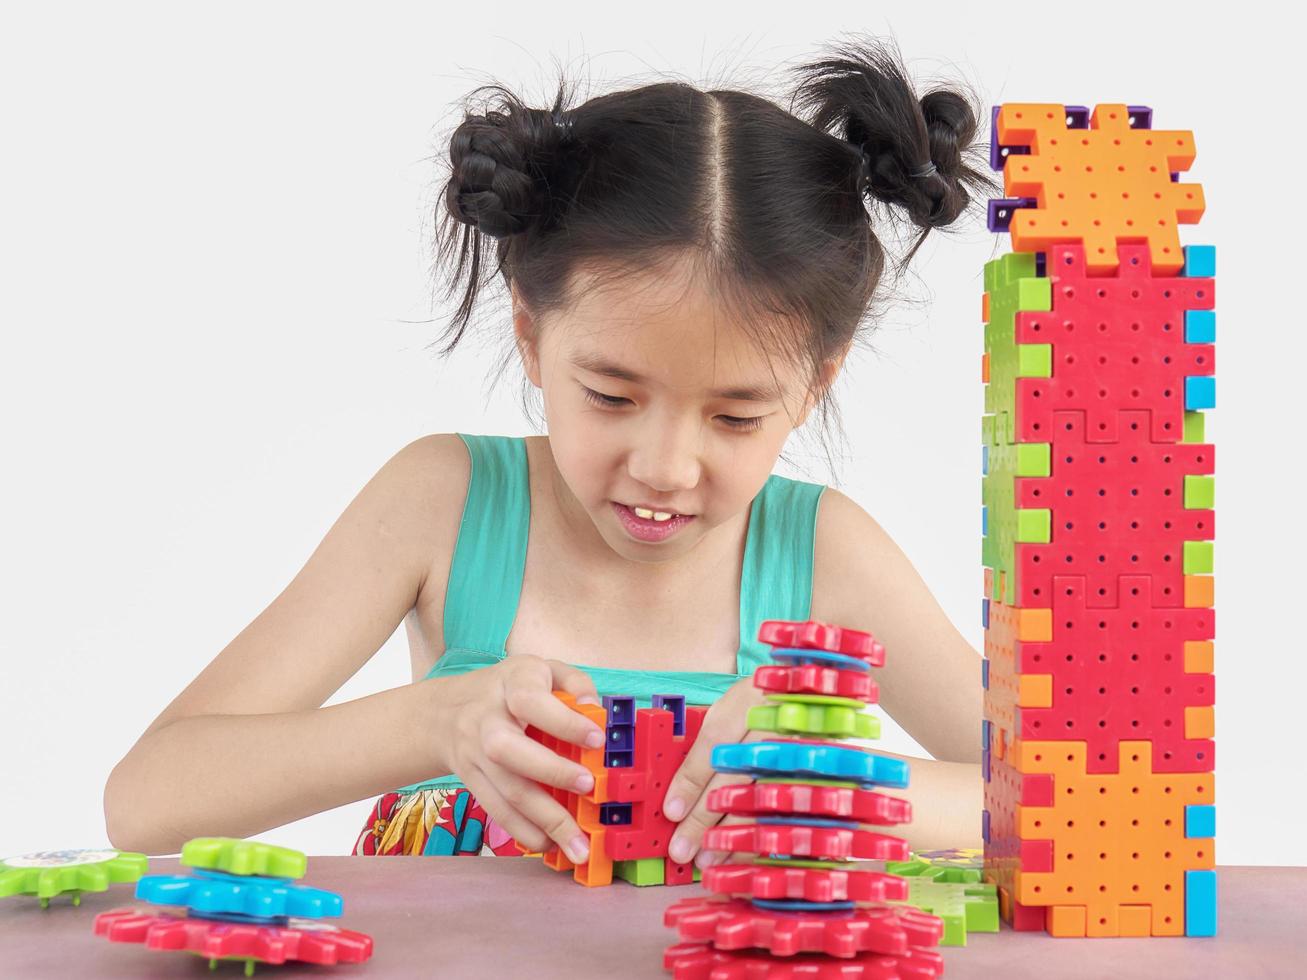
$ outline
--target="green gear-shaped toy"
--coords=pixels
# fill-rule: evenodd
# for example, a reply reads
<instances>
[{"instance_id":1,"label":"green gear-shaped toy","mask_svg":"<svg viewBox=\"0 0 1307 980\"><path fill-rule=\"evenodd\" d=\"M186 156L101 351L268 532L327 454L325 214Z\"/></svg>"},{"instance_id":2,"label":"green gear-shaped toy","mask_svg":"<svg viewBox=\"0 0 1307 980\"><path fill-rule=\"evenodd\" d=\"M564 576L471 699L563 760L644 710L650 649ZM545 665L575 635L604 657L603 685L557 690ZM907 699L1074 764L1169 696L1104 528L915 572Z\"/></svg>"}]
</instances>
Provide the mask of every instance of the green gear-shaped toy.
<instances>
[{"instance_id":1,"label":"green gear-shaped toy","mask_svg":"<svg viewBox=\"0 0 1307 980\"><path fill-rule=\"evenodd\" d=\"M784 700L769 698L769 703L752 707L747 711L747 729L781 733L799 733L823 737L873 739L878 738L880 733L879 718L863 711L861 702L842 703L845 699L826 698L821 702L805 700Z\"/></svg>"},{"instance_id":2,"label":"green gear-shaped toy","mask_svg":"<svg viewBox=\"0 0 1307 980\"><path fill-rule=\"evenodd\" d=\"M38 897L43 908L48 907L51 897L69 894L74 905L79 905L81 892L104 892L111 883L136 882L147 871L148 859L144 854L113 849L79 849L36 852L0 860L0 898L21 895Z\"/></svg>"},{"instance_id":3,"label":"green gear-shaped toy","mask_svg":"<svg viewBox=\"0 0 1307 980\"><path fill-rule=\"evenodd\" d=\"M307 859L303 852L261 842L230 838L197 838L186 842L182 849L180 861L183 865L206 870L218 871L236 875L253 875L292 879L300 878L306 873Z\"/></svg>"}]
</instances>

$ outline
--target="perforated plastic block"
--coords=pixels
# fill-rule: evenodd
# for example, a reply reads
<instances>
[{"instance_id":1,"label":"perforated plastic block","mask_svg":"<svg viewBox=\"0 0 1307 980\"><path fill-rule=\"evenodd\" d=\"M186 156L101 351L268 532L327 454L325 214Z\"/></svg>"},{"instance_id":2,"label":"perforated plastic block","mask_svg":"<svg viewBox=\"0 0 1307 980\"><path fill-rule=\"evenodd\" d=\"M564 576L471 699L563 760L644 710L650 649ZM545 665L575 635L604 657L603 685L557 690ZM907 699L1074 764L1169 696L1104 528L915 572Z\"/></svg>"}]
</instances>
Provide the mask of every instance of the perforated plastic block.
<instances>
[{"instance_id":1,"label":"perforated plastic block","mask_svg":"<svg viewBox=\"0 0 1307 980\"><path fill-rule=\"evenodd\" d=\"M665 911L664 925L676 928L682 941L711 942L719 951L758 947L780 957L813 952L839 957L849 957L868 952L899 956L912 947L937 946L944 927L937 917L899 906L868 906L841 913L788 913L762 910L740 899L694 898L676 902Z\"/></svg>"},{"instance_id":2,"label":"perforated plastic block","mask_svg":"<svg viewBox=\"0 0 1307 980\"><path fill-rule=\"evenodd\" d=\"M1002 145L1026 147L1028 153L1007 156L1003 171L1004 197L1036 198L1039 206L1016 211L1009 226L1012 248L1020 253L1046 251L1073 235L1081 238L1093 273L1100 276L1117 268L1117 241L1144 237L1160 274L1174 276L1185 266L1177 224L1198 222L1205 208L1201 185L1172 181L1171 174L1187 171L1196 156L1191 132L1132 129L1130 107L1123 104L1100 104L1093 109L1088 129L1068 130L1066 107L1054 104L1004 104L995 122L996 141ZM1095 174L1092 181L1084 179L1087 172Z\"/></svg>"},{"instance_id":3,"label":"perforated plastic block","mask_svg":"<svg viewBox=\"0 0 1307 980\"><path fill-rule=\"evenodd\" d=\"M906 788L908 781L908 765L903 761L841 745L801 740L773 740L741 744L722 744L714 747L711 756L712 766L716 771L754 775L796 775L849 780L867 786L882 785L894 788Z\"/></svg>"},{"instance_id":4,"label":"perforated plastic block","mask_svg":"<svg viewBox=\"0 0 1307 980\"><path fill-rule=\"evenodd\" d=\"M864 789L799 782L752 782L745 784L734 784L715 787L708 794L707 807L710 811L740 815L798 814L842 818L866 824L887 825L905 823L911 820L911 804L905 800Z\"/></svg>"}]
</instances>

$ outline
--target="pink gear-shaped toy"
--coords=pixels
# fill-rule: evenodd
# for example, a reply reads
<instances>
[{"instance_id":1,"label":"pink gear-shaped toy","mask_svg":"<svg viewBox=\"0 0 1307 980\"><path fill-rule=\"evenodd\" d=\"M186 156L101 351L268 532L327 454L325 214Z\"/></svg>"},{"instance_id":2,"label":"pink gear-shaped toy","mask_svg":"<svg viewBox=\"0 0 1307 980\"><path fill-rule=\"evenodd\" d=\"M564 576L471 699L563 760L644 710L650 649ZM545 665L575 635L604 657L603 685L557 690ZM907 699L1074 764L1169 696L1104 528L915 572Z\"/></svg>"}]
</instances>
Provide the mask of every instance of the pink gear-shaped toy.
<instances>
[{"instance_id":1,"label":"pink gear-shaped toy","mask_svg":"<svg viewBox=\"0 0 1307 980\"><path fill-rule=\"evenodd\" d=\"M842 901L873 902L894 902L908 900L908 880L904 877L877 871L752 864L723 864L705 868L702 873L702 884L709 891L720 894L732 894L769 900L794 900L824 903Z\"/></svg>"},{"instance_id":2,"label":"pink gear-shaped toy","mask_svg":"<svg viewBox=\"0 0 1307 980\"><path fill-rule=\"evenodd\" d=\"M705 944L683 943L668 948L664 954L664 969L672 972L674 980L934 980L943 974L943 958L934 950L912 949L896 957L870 953L851 958L838 959L809 955L780 959L752 951L732 952L717 950Z\"/></svg>"},{"instance_id":3,"label":"pink gear-shaped toy","mask_svg":"<svg viewBox=\"0 0 1307 980\"><path fill-rule=\"evenodd\" d=\"M280 965L293 960L320 965L363 962L371 957L373 942L369 935L309 920L291 920L292 924L281 926L214 920L143 911L133 908L119 908L99 914L94 921L94 932L116 942L141 943L153 950L184 950L214 959L235 958Z\"/></svg>"},{"instance_id":4,"label":"pink gear-shaped toy","mask_svg":"<svg viewBox=\"0 0 1307 980\"><path fill-rule=\"evenodd\" d=\"M810 663L804 664L759 666L754 673L754 685L761 690L773 693L812 694L856 699L870 704L878 701L878 687L869 672L841 669L821 664Z\"/></svg>"},{"instance_id":5,"label":"pink gear-shaped toy","mask_svg":"<svg viewBox=\"0 0 1307 980\"><path fill-rule=\"evenodd\" d=\"M885 649L870 633L846 628L811 620L804 622L768 620L761 624L758 634L759 641L777 647L821 650L858 658L875 667L884 666Z\"/></svg>"},{"instance_id":6,"label":"pink gear-shaped toy","mask_svg":"<svg viewBox=\"0 0 1307 980\"><path fill-rule=\"evenodd\" d=\"M802 783L753 783L718 786L709 792L706 806L711 812L741 815L770 815L789 814L850 820L865 824L888 825L907 823L911 820L911 806L908 801L865 789Z\"/></svg>"},{"instance_id":7,"label":"pink gear-shaped toy","mask_svg":"<svg viewBox=\"0 0 1307 980\"><path fill-rule=\"evenodd\" d=\"M909 860L909 847L902 838L852 828L812 826L797 824L756 824L713 827L706 832L703 843L704 849L739 853L772 854L796 857L840 860L859 859L895 861Z\"/></svg>"},{"instance_id":8,"label":"pink gear-shaped toy","mask_svg":"<svg viewBox=\"0 0 1307 980\"><path fill-rule=\"evenodd\" d=\"M693 898L676 902L665 911L664 925L676 928L682 942L711 942L719 951L760 947L779 957L803 953L820 953L845 959L863 953L877 953L891 956L900 955L912 947L936 946L944 933L941 919L905 906L870 906L839 912L802 912L765 910L741 899Z\"/></svg>"}]
</instances>

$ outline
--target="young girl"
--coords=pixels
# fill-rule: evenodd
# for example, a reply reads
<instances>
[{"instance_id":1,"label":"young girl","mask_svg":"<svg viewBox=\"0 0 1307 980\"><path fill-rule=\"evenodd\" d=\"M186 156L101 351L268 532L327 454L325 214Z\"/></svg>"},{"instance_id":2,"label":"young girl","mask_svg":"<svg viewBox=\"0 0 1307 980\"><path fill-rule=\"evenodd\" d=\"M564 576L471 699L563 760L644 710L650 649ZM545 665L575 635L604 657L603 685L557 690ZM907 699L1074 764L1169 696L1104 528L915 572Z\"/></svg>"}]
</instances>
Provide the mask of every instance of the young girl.
<instances>
[{"instance_id":1,"label":"young girl","mask_svg":"<svg viewBox=\"0 0 1307 980\"><path fill-rule=\"evenodd\" d=\"M755 637L763 619L815 619L873 632L889 649L880 702L937 760L913 762L911 843L918 848L975 845L981 817L979 660L875 519L838 490L770 474L790 433L819 411L878 289L886 259L867 214L889 204L920 229L919 238L958 219L976 191L998 192L973 156L978 112L957 92L937 89L918 99L892 48L855 41L801 70L790 113L757 95L666 82L602 96L568 109L563 86L551 110L531 109L497 85L495 106L468 115L453 134L439 254L466 285L445 353L461 340L482 285L499 273L510 287L515 344L529 381L542 392L548 435L524 438L438 434L402 448L359 493L288 587L164 710L110 775L104 796L108 834L116 846L160 854L197 835L244 836L379 793L356 853L514 853L556 844L582 862L586 840L564 808L537 784L589 791L591 776L523 734L528 724L577 744L602 744L603 732L552 696L675 693L711 707L695 747L666 792L665 813L679 823L670 854L688 861L716 817L705 809L713 744L744 739L747 708L761 700L750 675L768 656ZM322 705L404 621L410 638L414 683L328 708Z\"/></svg>"}]
</instances>

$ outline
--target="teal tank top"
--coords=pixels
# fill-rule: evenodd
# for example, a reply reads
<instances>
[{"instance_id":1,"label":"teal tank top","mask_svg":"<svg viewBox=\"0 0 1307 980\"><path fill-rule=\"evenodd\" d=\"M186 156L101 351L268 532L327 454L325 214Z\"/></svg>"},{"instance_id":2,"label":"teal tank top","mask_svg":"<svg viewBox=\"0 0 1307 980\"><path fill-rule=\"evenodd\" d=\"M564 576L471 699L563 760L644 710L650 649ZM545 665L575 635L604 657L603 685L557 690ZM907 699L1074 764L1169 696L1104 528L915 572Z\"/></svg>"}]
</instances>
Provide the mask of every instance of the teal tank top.
<instances>
[{"instance_id":1,"label":"teal tank top","mask_svg":"<svg viewBox=\"0 0 1307 980\"><path fill-rule=\"evenodd\" d=\"M507 656L506 643L516 615L525 570L530 512L528 465L524 438L459 434L469 452L472 472L449 574L444 607L444 653L423 678L454 676L498 663ZM689 704L711 705L732 685L769 661L769 647L756 639L760 624L767 619L804 620L810 618L816 515L824 486L771 474L751 505L741 574L739 620L740 643L734 673L617 669L575 664L592 678L599 695L635 696L637 705L648 706L654 694L681 694ZM457 776L450 775L403 787L400 792L462 786Z\"/></svg>"}]
</instances>

